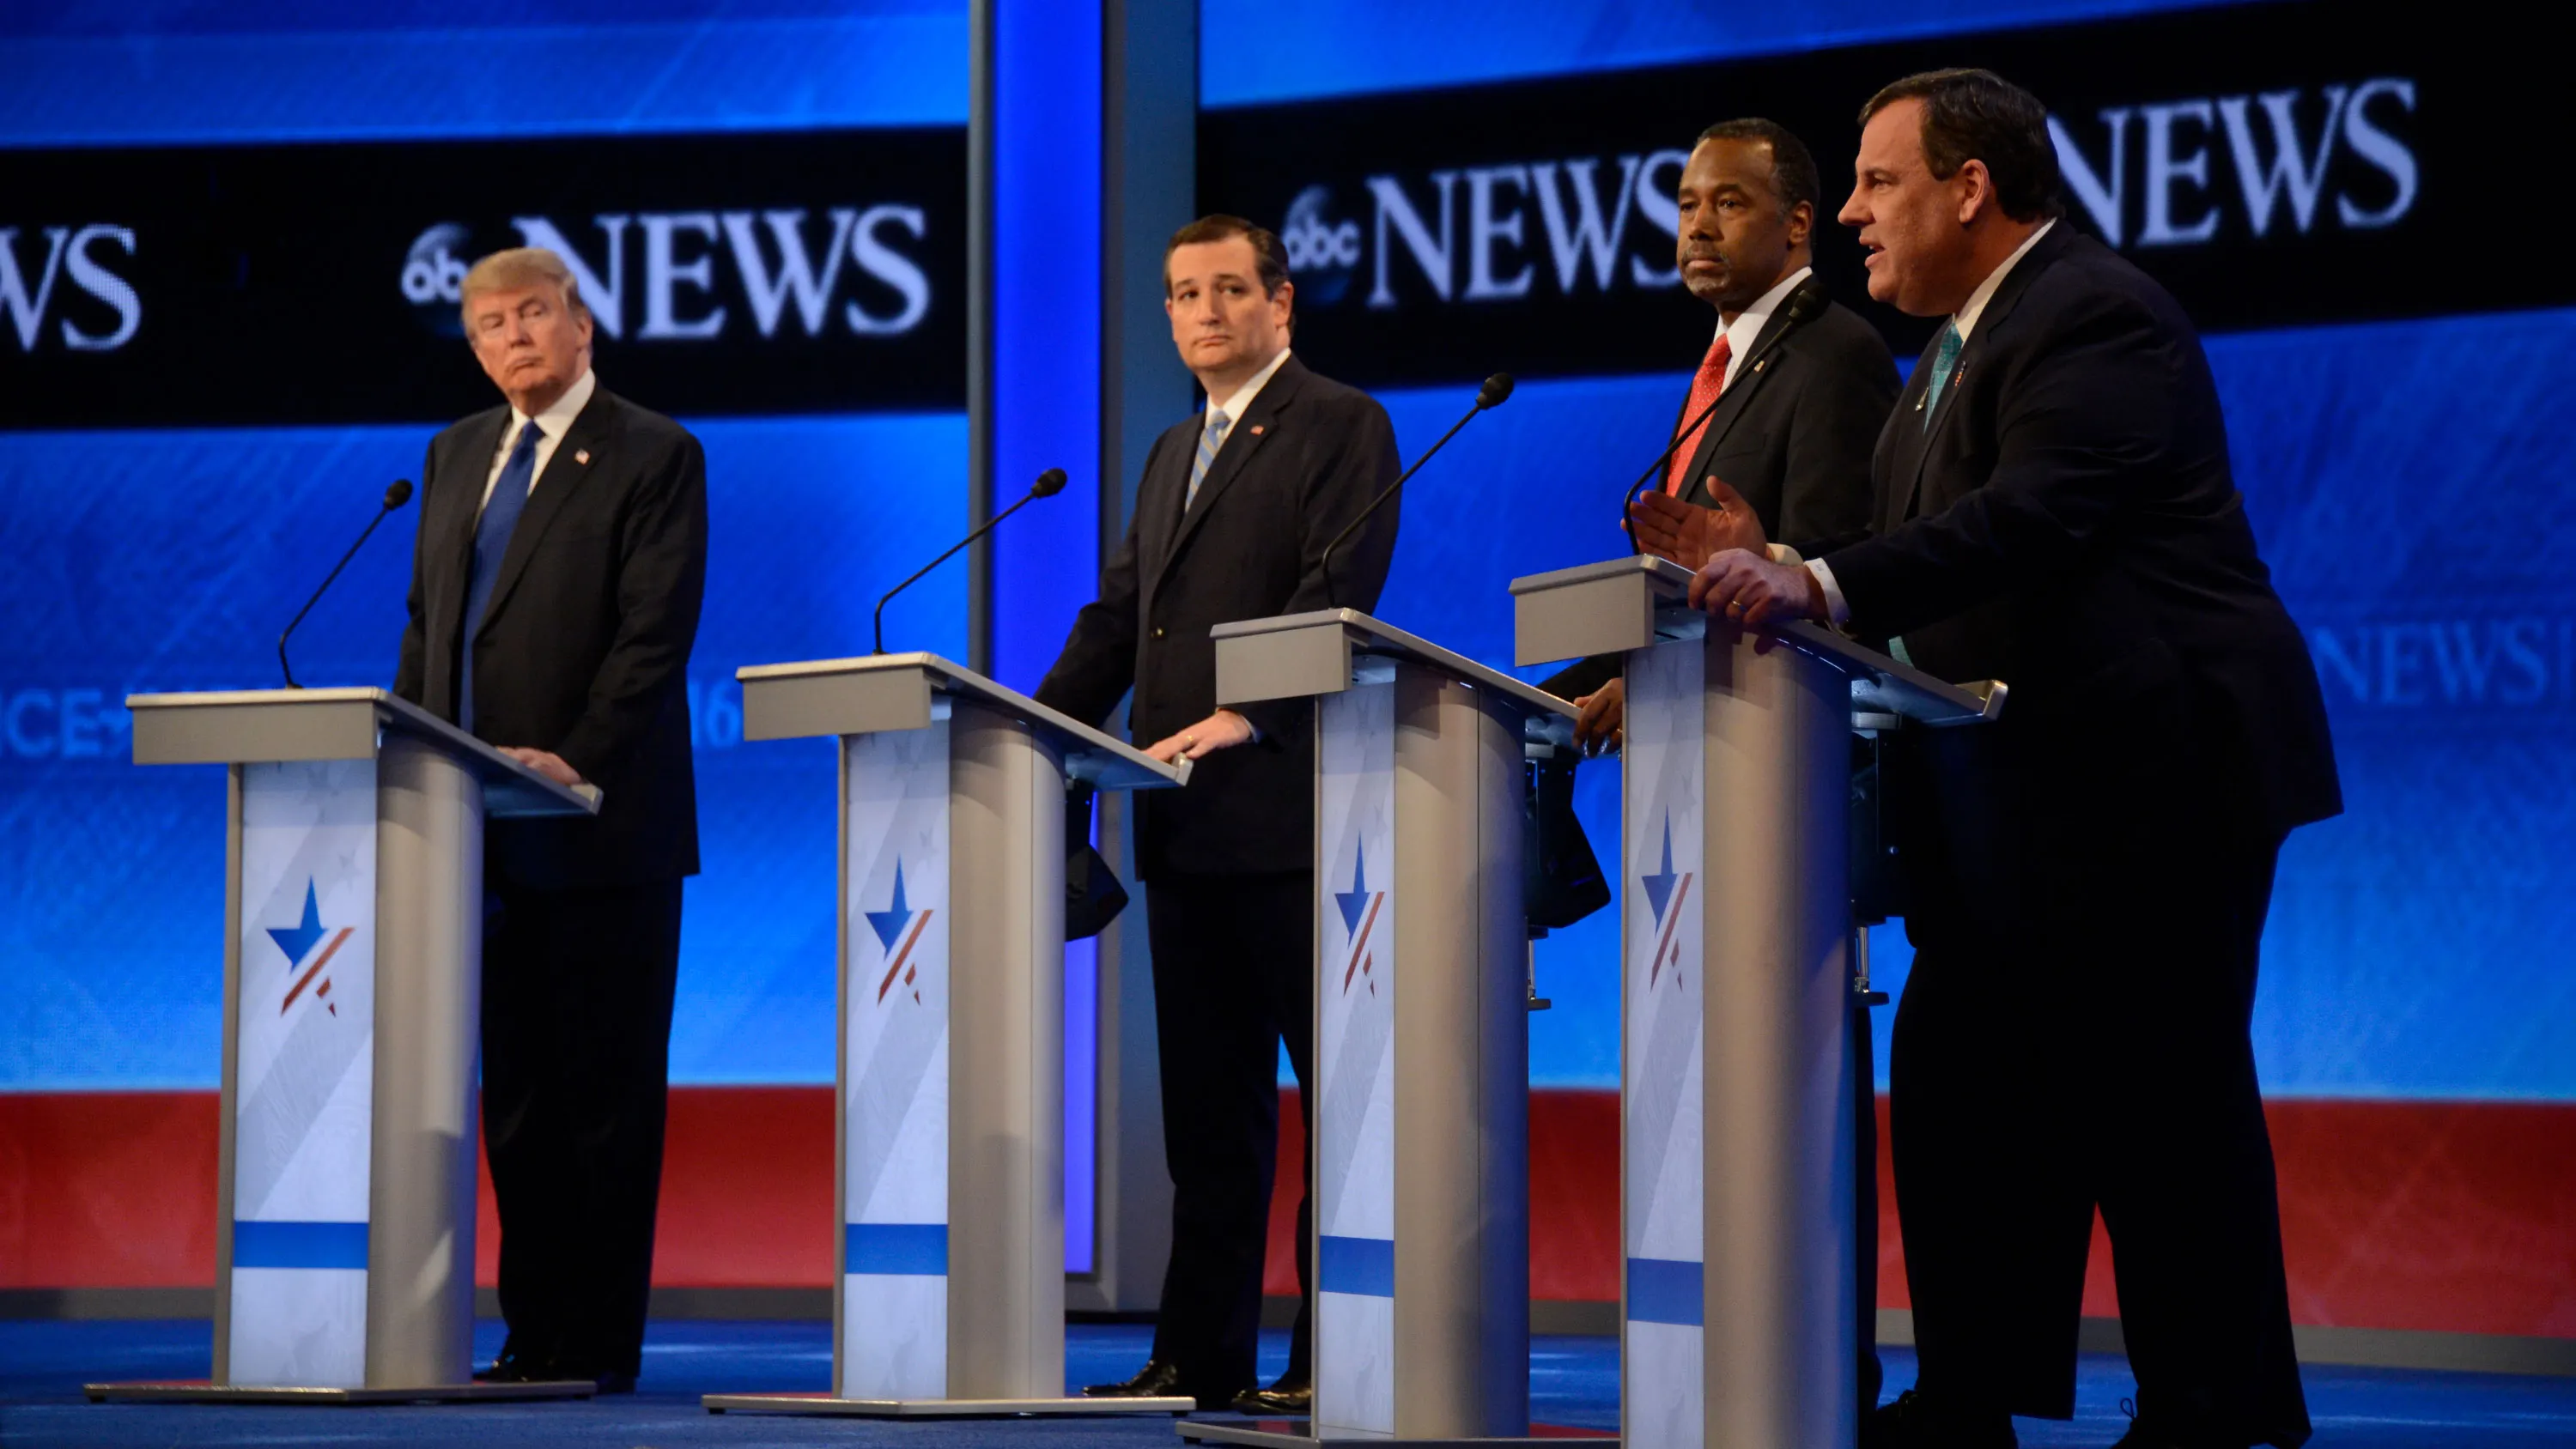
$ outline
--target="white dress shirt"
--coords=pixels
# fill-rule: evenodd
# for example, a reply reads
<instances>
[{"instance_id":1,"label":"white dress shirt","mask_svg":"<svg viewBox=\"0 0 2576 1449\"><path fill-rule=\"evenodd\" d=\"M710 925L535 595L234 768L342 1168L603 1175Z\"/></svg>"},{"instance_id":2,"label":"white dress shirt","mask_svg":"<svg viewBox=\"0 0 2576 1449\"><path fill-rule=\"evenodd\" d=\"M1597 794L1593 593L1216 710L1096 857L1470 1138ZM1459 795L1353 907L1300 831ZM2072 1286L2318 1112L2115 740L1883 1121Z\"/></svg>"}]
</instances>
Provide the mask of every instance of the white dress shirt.
<instances>
[{"instance_id":1,"label":"white dress shirt","mask_svg":"<svg viewBox=\"0 0 2576 1449\"><path fill-rule=\"evenodd\" d=\"M1949 324L1958 334L1963 346L2003 280L2018 263L2055 226L2055 218L2042 224L1981 282L1962 306L1949 320ZM1824 595L1830 619L1837 626L1848 624L1850 609L1830 569L1820 560L1804 561Z\"/></svg>"},{"instance_id":2,"label":"white dress shirt","mask_svg":"<svg viewBox=\"0 0 2576 1449\"><path fill-rule=\"evenodd\" d=\"M1234 425L1240 423L1246 412L1269 381L1289 357L1291 349L1283 347L1280 352L1226 399L1216 405L1228 418L1227 438L1232 439Z\"/></svg>"},{"instance_id":3,"label":"white dress shirt","mask_svg":"<svg viewBox=\"0 0 2576 1449\"><path fill-rule=\"evenodd\" d=\"M488 471L482 500L488 505L491 494L522 431L533 420L542 432L534 451L530 491L532 495L560 441L596 391L595 374L588 368L556 402L532 419L514 407Z\"/></svg>"},{"instance_id":4,"label":"white dress shirt","mask_svg":"<svg viewBox=\"0 0 2576 1449\"><path fill-rule=\"evenodd\" d=\"M1723 323L1717 332L1728 341L1730 356L1720 390L1732 387L1754 348L1764 327L1789 294L1812 273L1812 267L1800 267L1739 313L1731 323Z\"/></svg>"}]
</instances>

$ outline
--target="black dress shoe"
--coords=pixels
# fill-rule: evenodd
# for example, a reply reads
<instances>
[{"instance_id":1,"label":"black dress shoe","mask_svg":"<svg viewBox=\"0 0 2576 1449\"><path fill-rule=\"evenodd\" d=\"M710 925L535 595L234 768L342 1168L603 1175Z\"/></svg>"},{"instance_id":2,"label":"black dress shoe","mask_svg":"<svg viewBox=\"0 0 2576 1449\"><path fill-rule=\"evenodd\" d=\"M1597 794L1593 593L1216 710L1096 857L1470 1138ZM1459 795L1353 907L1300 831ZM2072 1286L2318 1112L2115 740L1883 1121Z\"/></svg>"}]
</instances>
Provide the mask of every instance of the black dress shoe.
<instances>
[{"instance_id":1,"label":"black dress shoe","mask_svg":"<svg viewBox=\"0 0 2576 1449\"><path fill-rule=\"evenodd\" d=\"M2018 1449L2009 1415L1997 1412L1960 1411L1939 1398L1927 1398L1917 1390L1907 1390L1895 1400L1872 1410L1862 1418L1859 1437L1860 1449Z\"/></svg>"},{"instance_id":2,"label":"black dress shoe","mask_svg":"<svg viewBox=\"0 0 2576 1449\"><path fill-rule=\"evenodd\" d=\"M1232 1407L1237 1411L1257 1417L1311 1418L1313 1406L1313 1390L1311 1381L1294 1381L1284 1378L1267 1389L1251 1389L1235 1396Z\"/></svg>"},{"instance_id":3,"label":"black dress shoe","mask_svg":"<svg viewBox=\"0 0 2576 1449\"><path fill-rule=\"evenodd\" d=\"M559 1377L550 1360L505 1346L492 1365L472 1372L473 1381L488 1383L520 1383L546 1381Z\"/></svg>"},{"instance_id":4,"label":"black dress shoe","mask_svg":"<svg viewBox=\"0 0 2576 1449\"><path fill-rule=\"evenodd\" d=\"M1187 1384L1179 1367L1165 1360L1149 1359L1148 1363L1132 1378L1123 1382L1088 1386L1082 1391L1086 1397L1120 1398L1187 1397L1194 1399L1200 1410L1215 1410L1227 1408L1237 1394L1234 1390L1202 1391Z\"/></svg>"}]
</instances>

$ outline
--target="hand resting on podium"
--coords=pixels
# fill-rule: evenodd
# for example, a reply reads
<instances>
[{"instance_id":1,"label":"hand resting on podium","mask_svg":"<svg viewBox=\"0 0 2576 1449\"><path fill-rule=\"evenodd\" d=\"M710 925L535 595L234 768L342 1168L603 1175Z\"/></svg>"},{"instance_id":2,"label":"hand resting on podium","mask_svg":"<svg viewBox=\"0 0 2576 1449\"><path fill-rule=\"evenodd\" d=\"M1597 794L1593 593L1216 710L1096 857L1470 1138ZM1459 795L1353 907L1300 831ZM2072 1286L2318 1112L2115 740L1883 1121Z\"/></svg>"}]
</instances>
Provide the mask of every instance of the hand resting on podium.
<instances>
[{"instance_id":1,"label":"hand resting on podium","mask_svg":"<svg viewBox=\"0 0 2576 1449\"><path fill-rule=\"evenodd\" d=\"M526 747L496 747L503 754L552 781L568 788L585 783L579 772L554 753Z\"/></svg>"},{"instance_id":2,"label":"hand resting on podium","mask_svg":"<svg viewBox=\"0 0 2576 1449\"><path fill-rule=\"evenodd\" d=\"M1213 751L1249 743L1254 737L1253 727L1245 717L1231 710L1220 708L1204 719L1149 746L1144 753L1163 763L1173 763L1183 755L1192 760L1200 759Z\"/></svg>"}]
</instances>

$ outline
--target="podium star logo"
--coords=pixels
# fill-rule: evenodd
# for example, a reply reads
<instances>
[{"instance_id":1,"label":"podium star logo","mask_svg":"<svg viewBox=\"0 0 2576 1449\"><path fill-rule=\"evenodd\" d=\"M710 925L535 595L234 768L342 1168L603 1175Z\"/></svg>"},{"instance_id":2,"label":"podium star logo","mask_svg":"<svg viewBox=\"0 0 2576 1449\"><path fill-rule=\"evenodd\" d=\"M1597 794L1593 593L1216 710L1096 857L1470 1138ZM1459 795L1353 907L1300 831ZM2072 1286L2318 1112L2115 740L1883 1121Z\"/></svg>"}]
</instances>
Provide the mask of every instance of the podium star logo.
<instances>
[{"instance_id":1,"label":"podium star logo","mask_svg":"<svg viewBox=\"0 0 2576 1449\"><path fill-rule=\"evenodd\" d=\"M1363 845L1356 851L1351 891L1334 893L1334 899L1344 921L1346 937L1350 938L1349 955L1342 986L1346 996L1356 978L1365 978L1369 993L1374 996L1377 990L1373 977L1373 954L1368 949L1369 939L1377 913L1385 898L1385 890L1371 891L1365 878L1365 849Z\"/></svg>"},{"instance_id":2,"label":"podium star logo","mask_svg":"<svg viewBox=\"0 0 2576 1449\"><path fill-rule=\"evenodd\" d=\"M1365 848L1363 844L1356 853L1352 890L1335 894L1335 899L1344 920L1346 937L1357 932L1361 915L1366 908L1369 898L1365 877Z\"/></svg>"},{"instance_id":3,"label":"podium star logo","mask_svg":"<svg viewBox=\"0 0 2576 1449\"><path fill-rule=\"evenodd\" d=\"M282 999L279 1010L282 1016L317 977L321 978L315 993L317 1001L324 1001L327 1013L336 1017L336 1004L327 1001L332 981L322 974L334 955L354 932L354 927L341 927L335 933L320 923L316 882L310 876L301 918L294 926L265 928L287 959L291 974L298 967L304 968ZM328 938L317 953L314 948Z\"/></svg>"},{"instance_id":4,"label":"podium star logo","mask_svg":"<svg viewBox=\"0 0 2576 1449\"><path fill-rule=\"evenodd\" d=\"M875 999L881 1004L899 977L907 987L915 987L917 980L917 967L908 964L909 955L933 912L929 907L917 911L908 907L902 861L898 854L890 903L886 910L863 912L888 958L888 964ZM910 992L917 1005L922 1001L919 990L915 989Z\"/></svg>"},{"instance_id":5,"label":"podium star logo","mask_svg":"<svg viewBox=\"0 0 2576 1449\"><path fill-rule=\"evenodd\" d=\"M1660 873L1641 876L1641 883L1647 893L1654 920L1658 928L1662 925L1665 909L1677 878L1672 867L1671 820L1668 811L1663 823Z\"/></svg>"},{"instance_id":6,"label":"podium star logo","mask_svg":"<svg viewBox=\"0 0 2576 1449\"><path fill-rule=\"evenodd\" d=\"M889 910L864 912L879 939L883 949L890 951L894 948L897 937L911 918L912 913L907 906L902 863L898 856Z\"/></svg>"},{"instance_id":7,"label":"podium star logo","mask_svg":"<svg viewBox=\"0 0 2576 1449\"><path fill-rule=\"evenodd\" d=\"M1681 981L1677 927L1682 915L1680 907L1692 881L1692 873L1674 871L1670 814L1667 810L1663 823L1660 871L1640 876L1654 918L1655 938L1649 973L1649 991L1658 986L1661 970L1668 964L1675 966L1677 988Z\"/></svg>"}]
</instances>

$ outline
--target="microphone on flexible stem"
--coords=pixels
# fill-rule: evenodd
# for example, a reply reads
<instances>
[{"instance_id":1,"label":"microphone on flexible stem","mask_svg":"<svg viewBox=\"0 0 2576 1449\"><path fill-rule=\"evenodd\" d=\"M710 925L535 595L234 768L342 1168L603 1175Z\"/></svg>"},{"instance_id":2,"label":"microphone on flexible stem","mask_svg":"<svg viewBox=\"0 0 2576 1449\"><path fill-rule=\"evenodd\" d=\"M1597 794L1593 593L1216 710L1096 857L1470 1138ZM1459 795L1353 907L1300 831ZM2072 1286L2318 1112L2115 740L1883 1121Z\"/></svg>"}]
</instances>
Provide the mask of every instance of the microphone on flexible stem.
<instances>
[{"instance_id":1,"label":"microphone on flexible stem","mask_svg":"<svg viewBox=\"0 0 2576 1449\"><path fill-rule=\"evenodd\" d=\"M1033 483L1027 493L883 595L876 604L873 619L873 654L884 654L882 622L883 610L892 599L947 559L993 530L1002 521L1034 499L1053 496L1066 486L1069 477L1062 468L1051 468L1042 473Z\"/></svg>"},{"instance_id":2,"label":"microphone on flexible stem","mask_svg":"<svg viewBox=\"0 0 2576 1449\"><path fill-rule=\"evenodd\" d=\"M1433 456L1475 416L1504 402L1514 390L1514 380L1508 373L1497 373L1488 377L1480 387L1472 406L1446 433L1369 502L1323 549L1321 559L1328 607L1334 607L1332 564L1333 554Z\"/></svg>"},{"instance_id":3,"label":"microphone on flexible stem","mask_svg":"<svg viewBox=\"0 0 2576 1449\"><path fill-rule=\"evenodd\" d=\"M413 493L413 485L408 479L398 479L386 489L379 511L369 522L355 541L281 633L277 642L278 655L286 687L299 690L305 688L294 679L288 660L287 643L290 636L336 579L386 515L408 502Z\"/></svg>"},{"instance_id":4,"label":"microphone on flexible stem","mask_svg":"<svg viewBox=\"0 0 2576 1449\"><path fill-rule=\"evenodd\" d=\"M1824 287L1812 280L1794 290L1782 308L1781 325L1768 342L1748 357L1738 377L1760 377L1754 367L1795 329L1821 313L1830 301ZM1622 530L1629 533L1632 554L1640 552L1626 524L1627 511L1647 484L1663 474L1672 458L1700 428L1728 394L1723 392L1701 409L1625 492L1621 513Z\"/></svg>"}]
</instances>

